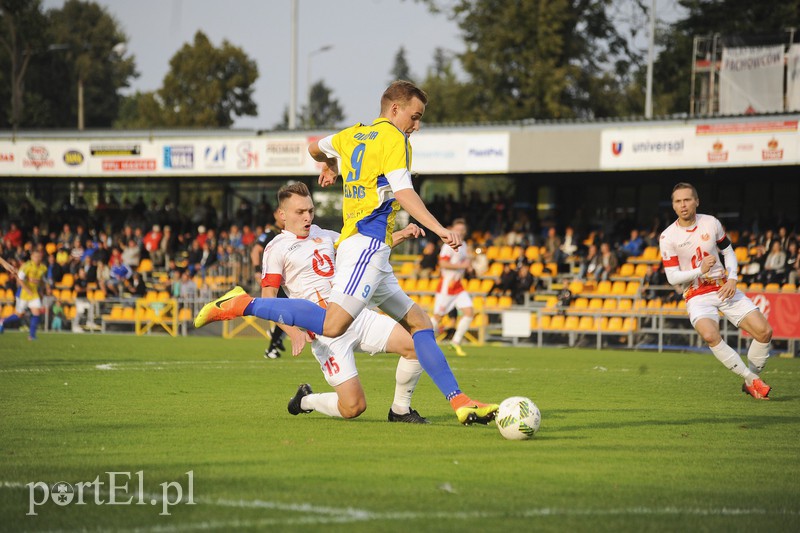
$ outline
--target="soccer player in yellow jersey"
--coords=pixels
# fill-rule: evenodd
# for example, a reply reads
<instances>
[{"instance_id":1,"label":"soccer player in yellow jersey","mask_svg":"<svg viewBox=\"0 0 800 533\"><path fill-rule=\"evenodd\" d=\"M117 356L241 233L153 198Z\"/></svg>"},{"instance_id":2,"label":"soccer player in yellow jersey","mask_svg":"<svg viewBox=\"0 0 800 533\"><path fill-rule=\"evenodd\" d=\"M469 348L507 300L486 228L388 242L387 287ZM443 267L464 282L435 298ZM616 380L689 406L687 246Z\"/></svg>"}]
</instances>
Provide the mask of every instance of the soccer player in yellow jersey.
<instances>
[{"instance_id":1,"label":"soccer player in yellow jersey","mask_svg":"<svg viewBox=\"0 0 800 533\"><path fill-rule=\"evenodd\" d=\"M239 286L203 308L195 319L195 326L200 327L212 321L229 319L236 316L252 315L289 325L296 325L331 338L342 335L366 306L377 306L411 333L420 364L448 400L462 424L487 423L495 417L499 405L476 402L462 392L435 338L430 317L400 289L389 261L396 212L402 207L419 222L441 238L444 243L456 250L461 244L460 235L442 225L429 211L413 188L410 175L412 152L408 137L418 129L427 104L427 95L411 82L395 81L387 88L382 97L380 116L371 125L358 124L312 143L309 147L310 156L322 164L319 185L334 185L340 172L343 178L343 228L337 243L336 266L332 291L326 310L305 300L249 297Z\"/></svg>"},{"instance_id":2,"label":"soccer player in yellow jersey","mask_svg":"<svg viewBox=\"0 0 800 533\"><path fill-rule=\"evenodd\" d=\"M20 282L20 286L17 295L15 313L0 322L0 334L4 331L5 325L10 322L19 321L26 310L30 309L31 315L29 334L29 340L35 340L42 307L42 303L39 293L39 289L48 267L42 263L42 252L38 250L33 250L29 261L25 262L18 270L12 273L16 275Z\"/></svg>"}]
</instances>

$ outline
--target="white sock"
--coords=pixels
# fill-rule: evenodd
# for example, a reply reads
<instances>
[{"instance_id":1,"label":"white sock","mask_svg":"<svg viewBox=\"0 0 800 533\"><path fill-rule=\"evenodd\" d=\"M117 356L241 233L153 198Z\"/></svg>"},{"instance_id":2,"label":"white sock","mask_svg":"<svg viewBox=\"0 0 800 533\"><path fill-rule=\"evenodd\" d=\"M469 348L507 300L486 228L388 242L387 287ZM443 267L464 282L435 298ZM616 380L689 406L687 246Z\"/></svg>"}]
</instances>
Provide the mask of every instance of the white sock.
<instances>
[{"instance_id":1,"label":"white sock","mask_svg":"<svg viewBox=\"0 0 800 533\"><path fill-rule=\"evenodd\" d=\"M452 339L452 344L460 344L470 325L472 321L472 317L463 316L459 319L456 330Z\"/></svg>"},{"instance_id":2,"label":"white sock","mask_svg":"<svg viewBox=\"0 0 800 533\"><path fill-rule=\"evenodd\" d=\"M396 386L394 398L392 406L392 411L397 414L406 414L410 412L411 397L419 381L423 370L418 360L400 357L398 363L396 371Z\"/></svg>"},{"instance_id":3,"label":"white sock","mask_svg":"<svg viewBox=\"0 0 800 533\"><path fill-rule=\"evenodd\" d=\"M332 417L343 418L338 407L338 395L332 391L327 393L315 393L302 397L300 404L302 409L307 410L313 410Z\"/></svg>"},{"instance_id":4,"label":"white sock","mask_svg":"<svg viewBox=\"0 0 800 533\"><path fill-rule=\"evenodd\" d=\"M437 331L438 321L434 318L436 317L430 317L434 334L435 335L437 334L438 330Z\"/></svg>"},{"instance_id":5,"label":"white sock","mask_svg":"<svg viewBox=\"0 0 800 533\"><path fill-rule=\"evenodd\" d=\"M749 369L756 374L759 375L763 369L767 361L771 344L769 342L763 343L753 339L749 348L747 356L749 363Z\"/></svg>"},{"instance_id":6,"label":"white sock","mask_svg":"<svg viewBox=\"0 0 800 533\"><path fill-rule=\"evenodd\" d=\"M753 379L757 378L757 375L750 371L736 351L723 341L715 346L709 347L717 359L727 368L744 379L748 385L752 384Z\"/></svg>"}]
</instances>

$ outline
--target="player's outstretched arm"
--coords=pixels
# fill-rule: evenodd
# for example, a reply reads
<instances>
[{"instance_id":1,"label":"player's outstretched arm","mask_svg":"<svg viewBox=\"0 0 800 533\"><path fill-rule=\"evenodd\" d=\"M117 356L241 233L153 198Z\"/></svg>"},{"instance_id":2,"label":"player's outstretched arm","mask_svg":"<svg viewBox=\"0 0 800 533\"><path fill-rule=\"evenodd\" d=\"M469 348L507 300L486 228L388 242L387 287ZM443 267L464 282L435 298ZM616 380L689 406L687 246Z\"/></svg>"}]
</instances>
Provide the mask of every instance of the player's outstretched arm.
<instances>
[{"instance_id":1,"label":"player's outstretched arm","mask_svg":"<svg viewBox=\"0 0 800 533\"><path fill-rule=\"evenodd\" d=\"M394 247L408 239L423 237L425 236L425 231L420 227L413 223L411 223L404 228L393 233L393 247Z\"/></svg>"},{"instance_id":2,"label":"player's outstretched arm","mask_svg":"<svg viewBox=\"0 0 800 533\"><path fill-rule=\"evenodd\" d=\"M403 189L395 192L395 197L400 204L411 216L440 237L444 242L456 250L460 246L461 242L460 237L454 232L442 226L432 213L431 214L418 194L412 189Z\"/></svg>"},{"instance_id":3,"label":"player's outstretched arm","mask_svg":"<svg viewBox=\"0 0 800 533\"><path fill-rule=\"evenodd\" d=\"M338 166L338 161L336 158L330 157L320 149L318 141L313 141L308 148L309 153L314 160L322 164L322 168L319 175L318 180L319 185L323 187L329 186L335 183L339 173Z\"/></svg>"}]
</instances>

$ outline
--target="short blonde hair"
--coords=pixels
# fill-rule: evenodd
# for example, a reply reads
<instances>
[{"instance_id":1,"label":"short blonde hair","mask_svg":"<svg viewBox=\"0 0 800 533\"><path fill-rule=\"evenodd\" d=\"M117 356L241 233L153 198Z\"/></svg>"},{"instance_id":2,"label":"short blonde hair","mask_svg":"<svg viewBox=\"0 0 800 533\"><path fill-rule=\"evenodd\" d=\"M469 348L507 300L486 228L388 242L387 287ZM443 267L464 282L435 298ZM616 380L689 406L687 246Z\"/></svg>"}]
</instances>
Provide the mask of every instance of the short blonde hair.
<instances>
[{"instance_id":1,"label":"short blonde hair","mask_svg":"<svg viewBox=\"0 0 800 533\"><path fill-rule=\"evenodd\" d=\"M428 97L426 93L412 82L404 80L398 80L391 83L384 92L381 99L381 111L384 112L390 107L392 103L397 103L404 105L411 101L415 97L419 99L426 106L428 102Z\"/></svg>"}]
</instances>

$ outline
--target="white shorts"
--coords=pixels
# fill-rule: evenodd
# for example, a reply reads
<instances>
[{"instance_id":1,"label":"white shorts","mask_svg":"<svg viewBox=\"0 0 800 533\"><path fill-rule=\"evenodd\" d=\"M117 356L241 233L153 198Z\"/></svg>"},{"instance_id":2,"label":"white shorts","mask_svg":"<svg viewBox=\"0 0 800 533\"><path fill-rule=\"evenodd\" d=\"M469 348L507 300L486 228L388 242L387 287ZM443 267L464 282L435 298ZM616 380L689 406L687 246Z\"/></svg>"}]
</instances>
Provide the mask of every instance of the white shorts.
<instances>
[{"instance_id":1,"label":"white shorts","mask_svg":"<svg viewBox=\"0 0 800 533\"><path fill-rule=\"evenodd\" d=\"M364 309L355 319L348 329L340 337L332 338L318 335L312 343L312 352L320 364L323 375L330 386L335 387L358 375L354 355L355 350L366 352L372 355L379 352L385 352L389 337L394 327L397 323L386 315L382 315L372 310Z\"/></svg>"},{"instance_id":2,"label":"white shorts","mask_svg":"<svg viewBox=\"0 0 800 533\"><path fill-rule=\"evenodd\" d=\"M737 289L732 297L724 301L720 300L716 291L692 297L687 302L687 310L693 327L700 318L708 318L718 322L720 312L732 323L738 328L741 322L747 314L759 308L743 293Z\"/></svg>"},{"instance_id":3,"label":"white shorts","mask_svg":"<svg viewBox=\"0 0 800 533\"><path fill-rule=\"evenodd\" d=\"M25 300L19 297L16 300L15 311L18 316L21 315L29 308L33 311L36 311L42 308L42 303L40 298L37 298L29 300Z\"/></svg>"},{"instance_id":4,"label":"white shorts","mask_svg":"<svg viewBox=\"0 0 800 533\"><path fill-rule=\"evenodd\" d=\"M385 242L359 234L355 234L341 242L336 252L336 268L331 295L328 301L340 305L353 317L357 317L361 311L367 307L379 307L388 315L396 320L402 319L413 306L413 302L400 288L389 260L391 249Z\"/></svg>"},{"instance_id":5,"label":"white shorts","mask_svg":"<svg viewBox=\"0 0 800 533\"><path fill-rule=\"evenodd\" d=\"M462 291L457 294L448 294L436 293L434 301L434 314L437 316L443 316L447 314L455 308L460 309L468 308L473 306L472 300L469 294L465 291Z\"/></svg>"}]
</instances>

